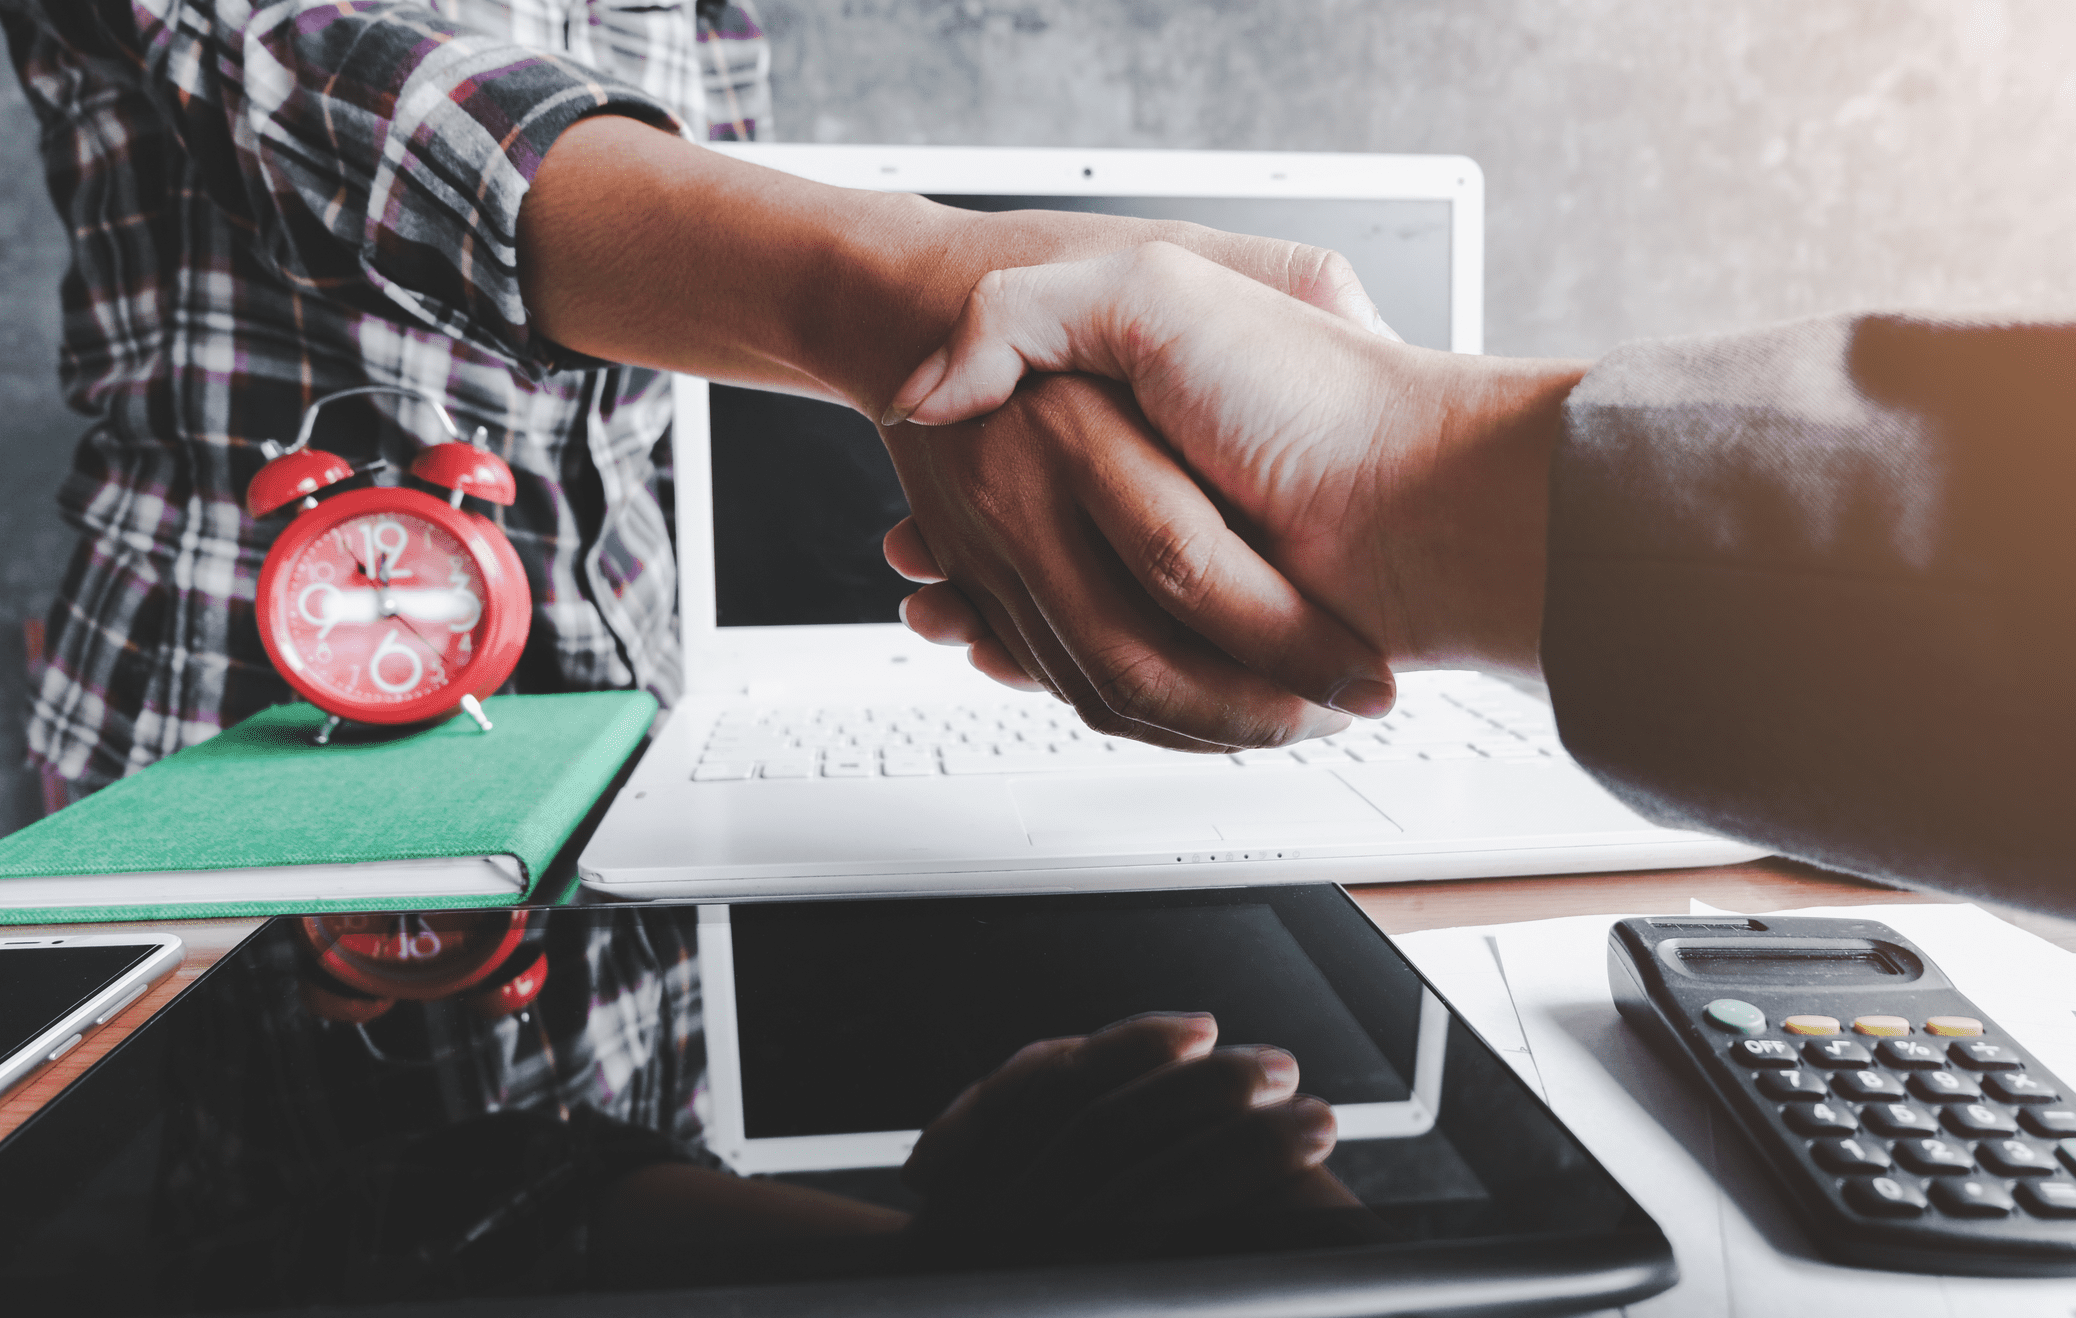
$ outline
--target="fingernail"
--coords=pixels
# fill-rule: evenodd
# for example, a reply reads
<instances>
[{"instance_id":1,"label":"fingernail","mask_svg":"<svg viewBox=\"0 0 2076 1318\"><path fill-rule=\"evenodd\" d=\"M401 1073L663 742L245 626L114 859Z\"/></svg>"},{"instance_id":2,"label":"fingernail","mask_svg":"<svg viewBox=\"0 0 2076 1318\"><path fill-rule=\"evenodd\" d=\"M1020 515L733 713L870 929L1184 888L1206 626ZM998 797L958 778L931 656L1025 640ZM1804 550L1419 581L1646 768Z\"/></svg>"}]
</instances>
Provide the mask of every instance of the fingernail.
<instances>
[{"instance_id":1,"label":"fingernail","mask_svg":"<svg viewBox=\"0 0 2076 1318\"><path fill-rule=\"evenodd\" d=\"M1395 689L1392 684L1365 678L1352 678L1337 686L1327 699L1329 707L1340 712L1367 719L1378 719L1389 713L1395 702Z\"/></svg>"},{"instance_id":2,"label":"fingernail","mask_svg":"<svg viewBox=\"0 0 2076 1318\"><path fill-rule=\"evenodd\" d=\"M906 420L921 402L905 407L897 405L890 405L878 423L883 427L892 427L900 424Z\"/></svg>"},{"instance_id":3,"label":"fingernail","mask_svg":"<svg viewBox=\"0 0 2076 1318\"><path fill-rule=\"evenodd\" d=\"M1331 1150L1337 1141L1337 1125L1331 1106L1318 1098L1305 1095L1293 1101L1291 1110L1301 1139L1313 1155L1320 1156Z\"/></svg>"},{"instance_id":4,"label":"fingernail","mask_svg":"<svg viewBox=\"0 0 2076 1318\"><path fill-rule=\"evenodd\" d=\"M1299 1073L1298 1064L1293 1056L1280 1048L1262 1047L1257 1050L1257 1059L1267 1081L1275 1089L1295 1088Z\"/></svg>"},{"instance_id":5,"label":"fingernail","mask_svg":"<svg viewBox=\"0 0 2076 1318\"><path fill-rule=\"evenodd\" d=\"M1383 318L1379 309L1373 303L1370 308L1371 314L1370 330L1375 334L1394 342L1404 342L1401 336L1397 334Z\"/></svg>"}]
</instances>

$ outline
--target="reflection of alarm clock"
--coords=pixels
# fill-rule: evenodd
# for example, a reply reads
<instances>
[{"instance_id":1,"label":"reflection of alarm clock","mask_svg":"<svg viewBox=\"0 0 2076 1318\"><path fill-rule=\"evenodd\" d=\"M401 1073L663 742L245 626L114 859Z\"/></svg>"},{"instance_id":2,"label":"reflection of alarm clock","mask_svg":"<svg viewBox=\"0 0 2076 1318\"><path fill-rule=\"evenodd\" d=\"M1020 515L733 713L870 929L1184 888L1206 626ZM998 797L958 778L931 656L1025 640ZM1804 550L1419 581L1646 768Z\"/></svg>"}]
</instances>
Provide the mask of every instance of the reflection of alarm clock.
<instances>
[{"instance_id":1,"label":"reflection of alarm clock","mask_svg":"<svg viewBox=\"0 0 2076 1318\"><path fill-rule=\"evenodd\" d=\"M364 1024L386 1014L397 1000L428 1002L452 998L464 1001L481 1017L494 1019L526 1009L540 995L549 970L542 948L545 926L531 912L498 910L404 914L358 914L306 917L292 926L307 957L302 987L304 1005L321 1018L344 1024Z\"/></svg>"},{"instance_id":2,"label":"reflection of alarm clock","mask_svg":"<svg viewBox=\"0 0 2076 1318\"><path fill-rule=\"evenodd\" d=\"M478 700L495 692L513 672L528 634L532 605L525 573L509 541L492 521L460 507L464 494L507 506L516 500L515 482L506 463L477 445L463 442L440 402L414 389L373 386L330 394L307 409L295 444L271 457L248 486L247 509L258 520L300 499L301 509L269 550L259 577L255 607L263 645L277 670L297 692L334 717L318 740L325 741L339 718L374 724L403 724L429 719L462 707L488 731ZM454 441L429 445L411 463L411 475L451 492L447 501L414 489L372 486L316 499L319 490L357 474L341 457L307 447L319 408L340 397L377 392L417 396L430 403Z\"/></svg>"}]
</instances>

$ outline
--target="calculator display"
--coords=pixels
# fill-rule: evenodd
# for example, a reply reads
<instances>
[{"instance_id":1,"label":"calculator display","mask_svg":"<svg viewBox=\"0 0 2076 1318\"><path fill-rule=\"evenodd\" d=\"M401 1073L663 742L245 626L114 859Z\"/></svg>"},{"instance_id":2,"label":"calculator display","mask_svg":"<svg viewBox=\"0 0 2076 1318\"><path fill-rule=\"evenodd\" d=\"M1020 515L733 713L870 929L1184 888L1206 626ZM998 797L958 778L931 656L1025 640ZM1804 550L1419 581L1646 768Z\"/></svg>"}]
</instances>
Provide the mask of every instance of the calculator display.
<instances>
[{"instance_id":1,"label":"calculator display","mask_svg":"<svg viewBox=\"0 0 2076 1318\"><path fill-rule=\"evenodd\" d=\"M1693 977L1787 984L1838 983L1914 977L1917 971L1902 950L1864 941L1770 939L1760 943L1749 942L1679 939L1664 945L1664 955L1669 955L1681 972Z\"/></svg>"}]
</instances>

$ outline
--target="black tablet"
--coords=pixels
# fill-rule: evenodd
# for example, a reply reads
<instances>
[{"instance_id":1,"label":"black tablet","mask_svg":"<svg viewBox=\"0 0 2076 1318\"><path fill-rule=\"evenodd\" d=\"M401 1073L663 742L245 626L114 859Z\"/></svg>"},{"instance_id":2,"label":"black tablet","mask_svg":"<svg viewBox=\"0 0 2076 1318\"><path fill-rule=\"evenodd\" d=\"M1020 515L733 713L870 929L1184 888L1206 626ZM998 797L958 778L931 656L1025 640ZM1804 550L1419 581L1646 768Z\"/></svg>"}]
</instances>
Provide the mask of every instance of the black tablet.
<instances>
[{"instance_id":1,"label":"black tablet","mask_svg":"<svg viewBox=\"0 0 2076 1318\"><path fill-rule=\"evenodd\" d=\"M495 1302L498 1312L952 1313L1258 1312L1269 1305L1342 1313L1555 1312L1615 1307L1666 1288L1677 1274L1658 1229L1335 886L693 907L621 906L275 920L0 1147L0 1290L15 1311L173 1313ZM1145 1012L1210 1012L1223 1045L1278 1045L1298 1060L1300 1091L1333 1104L1341 1139L1322 1167L1276 1181L1249 1180L1242 1144L1203 1137L1202 1113L1144 1107L1131 1142L1090 1140L1083 1098L1022 1089L984 1141L951 1144L953 1178L902 1176L907 1150L961 1092L1033 1041L1081 1036Z\"/></svg>"}]
</instances>

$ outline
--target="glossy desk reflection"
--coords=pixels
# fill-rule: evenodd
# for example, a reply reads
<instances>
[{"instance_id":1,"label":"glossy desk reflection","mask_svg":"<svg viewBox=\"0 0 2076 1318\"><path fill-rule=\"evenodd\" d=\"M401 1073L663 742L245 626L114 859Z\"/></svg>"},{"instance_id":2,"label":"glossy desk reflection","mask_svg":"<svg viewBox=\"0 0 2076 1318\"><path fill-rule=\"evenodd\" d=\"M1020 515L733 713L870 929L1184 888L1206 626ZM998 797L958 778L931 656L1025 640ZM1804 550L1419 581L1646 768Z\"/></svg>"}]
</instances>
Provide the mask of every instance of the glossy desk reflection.
<instances>
[{"instance_id":1,"label":"glossy desk reflection","mask_svg":"<svg viewBox=\"0 0 2076 1318\"><path fill-rule=\"evenodd\" d=\"M890 1167L743 1179L721 1172L707 1143L706 1061L696 907L575 908L537 915L532 934L548 961L545 987L521 1012L486 1015L483 991L397 1005L362 1022L324 1006L337 981L313 978L312 948L293 922L277 922L0 1155L0 1278L16 1293L86 1309L155 1312L876 1276L1099 1259L1167 1258L1318 1247L1476 1241L1616 1231L1636 1216L1627 1198L1461 1027L1451 1026L1435 1122L1419 1137L1343 1142L1320 1174L1259 1176L1230 1152L1149 1169L1167 1127L1143 1125L1135 1141L995 1140L966 1145L959 1173L915 1191ZM1246 1028L1286 1038L1367 1035L1292 1047L1317 1054L1322 1083L1405 1093L1408 1035L1421 1016L1418 978L1379 971L1383 945L1333 889L1275 889L1224 928L1245 940L1274 923L1296 930L1318 976L1352 1015L1324 1026L1268 1011ZM792 911L824 941L796 974L793 1049L805 1064L860 1072L852 1096L826 1075L823 1084L864 1111L887 1094L869 1053L827 1038L832 1020L872 999L871 961L844 957L847 920L857 948L891 946L870 929L893 905L852 903L755 908L773 933ZM1029 1008L1048 988L1031 982L1021 1005L980 983L961 1004L966 1032L1093 1029L1124 1010L1191 1009L1207 965L1187 937L1170 948L1141 928L1134 974L1052 1016ZM1244 893L906 902L902 910L971 923L1018 911L1044 922L1070 909L1116 916L1120 928L1164 902L1233 909ZM901 1098L907 1112L934 1112L1012 1048L1003 1034L976 1047L961 1073L935 1072ZM1068 1193L1030 1194L1035 1171L1067 1157L1088 1170ZM1104 968L1100 956L1060 978L1086 987ZM1282 967L1298 1003L1323 992ZM1167 988L1145 978L1146 964L1179 966ZM1179 1110L1170 1124L1178 1141L1204 1128ZM1028 1110L1059 1127L1064 1115L1039 1102ZM1173 1194L1176 1169L1186 1169L1194 1194ZM1362 1061L1337 1072L1332 1047Z\"/></svg>"}]
</instances>

